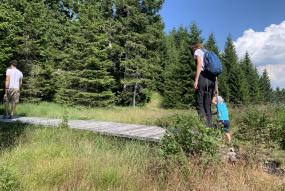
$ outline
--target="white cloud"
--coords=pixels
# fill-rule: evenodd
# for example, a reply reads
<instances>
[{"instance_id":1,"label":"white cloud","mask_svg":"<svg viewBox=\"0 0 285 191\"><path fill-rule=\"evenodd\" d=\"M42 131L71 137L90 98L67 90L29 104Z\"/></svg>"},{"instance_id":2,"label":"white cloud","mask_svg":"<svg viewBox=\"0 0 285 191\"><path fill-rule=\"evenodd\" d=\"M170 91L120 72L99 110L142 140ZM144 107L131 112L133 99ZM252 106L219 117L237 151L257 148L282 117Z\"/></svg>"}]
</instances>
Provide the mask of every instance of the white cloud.
<instances>
[{"instance_id":1,"label":"white cloud","mask_svg":"<svg viewBox=\"0 0 285 191\"><path fill-rule=\"evenodd\" d=\"M284 21L278 25L273 24L265 28L265 30L261 32L254 31L253 29L249 29L245 31L242 36L238 38L236 42L234 42L239 57L242 58L247 50L249 53L253 62L261 72L265 67L268 71L272 84L274 88L278 86L285 89L285 21Z\"/></svg>"},{"instance_id":2,"label":"white cloud","mask_svg":"<svg viewBox=\"0 0 285 191\"><path fill-rule=\"evenodd\" d=\"M277 64L273 65L268 65L260 66L259 65L258 70L261 74L265 68L266 69L269 75L270 79L272 83L273 88L279 87L281 88L285 88L285 64Z\"/></svg>"}]
</instances>

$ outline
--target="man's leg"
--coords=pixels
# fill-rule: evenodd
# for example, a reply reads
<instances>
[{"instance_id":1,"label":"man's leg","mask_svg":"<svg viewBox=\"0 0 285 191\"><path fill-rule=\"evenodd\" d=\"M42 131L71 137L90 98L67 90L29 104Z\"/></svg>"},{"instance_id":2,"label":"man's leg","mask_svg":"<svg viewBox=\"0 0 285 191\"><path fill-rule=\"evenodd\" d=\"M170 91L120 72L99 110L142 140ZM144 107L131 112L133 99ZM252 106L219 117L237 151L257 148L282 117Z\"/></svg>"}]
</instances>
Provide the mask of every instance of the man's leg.
<instances>
[{"instance_id":1,"label":"man's leg","mask_svg":"<svg viewBox=\"0 0 285 191\"><path fill-rule=\"evenodd\" d=\"M4 106L4 113L5 111L4 116L5 117L9 115L9 101L7 95L5 95L3 99L4 104L3 102Z\"/></svg>"},{"instance_id":2,"label":"man's leg","mask_svg":"<svg viewBox=\"0 0 285 191\"><path fill-rule=\"evenodd\" d=\"M16 104L18 103L19 99L19 92L18 90L14 90L12 95L11 104L12 109L11 107L11 113L10 118L11 118L16 115Z\"/></svg>"},{"instance_id":3,"label":"man's leg","mask_svg":"<svg viewBox=\"0 0 285 191\"><path fill-rule=\"evenodd\" d=\"M12 109L11 116L13 117L16 113L16 103L12 103Z\"/></svg>"}]
</instances>

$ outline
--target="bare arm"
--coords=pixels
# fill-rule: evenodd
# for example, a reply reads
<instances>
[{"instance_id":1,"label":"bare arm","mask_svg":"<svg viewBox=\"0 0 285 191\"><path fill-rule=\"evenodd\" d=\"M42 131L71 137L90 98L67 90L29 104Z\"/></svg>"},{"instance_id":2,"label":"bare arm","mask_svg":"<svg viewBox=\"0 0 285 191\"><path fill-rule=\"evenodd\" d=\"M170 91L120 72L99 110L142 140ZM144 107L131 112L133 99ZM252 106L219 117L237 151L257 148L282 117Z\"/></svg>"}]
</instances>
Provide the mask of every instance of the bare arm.
<instances>
[{"instance_id":1,"label":"bare arm","mask_svg":"<svg viewBox=\"0 0 285 191\"><path fill-rule=\"evenodd\" d=\"M10 76L7 75L5 81L5 95L6 95L9 87L10 81Z\"/></svg>"},{"instance_id":2,"label":"bare arm","mask_svg":"<svg viewBox=\"0 0 285 191\"><path fill-rule=\"evenodd\" d=\"M196 60L197 58L197 64L195 78L194 89L196 90L198 87L198 82L199 78L202 68L202 58L199 56L197 56Z\"/></svg>"},{"instance_id":3,"label":"bare arm","mask_svg":"<svg viewBox=\"0 0 285 191\"><path fill-rule=\"evenodd\" d=\"M212 100L212 103L216 105L217 105L217 97L215 95ZM217 115L218 111L216 109L216 112L213 112L212 115Z\"/></svg>"},{"instance_id":4,"label":"bare arm","mask_svg":"<svg viewBox=\"0 0 285 191\"><path fill-rule=\"evenodd\" d=\"M22 84L22 79L24 78L21 78L20 81L19 86L20 84L19 88L21 88Z\"/></svg>"},{"instance_id":5,"label":"bare arm","mask_svg":"<svg viewBox=\"0 0 285 191\"><path fill-rule=\"evenodd\" d=\"M217 97L215 96L213 96L212 103L216 105L217 103Z\"/></svg>"}]
</instances>

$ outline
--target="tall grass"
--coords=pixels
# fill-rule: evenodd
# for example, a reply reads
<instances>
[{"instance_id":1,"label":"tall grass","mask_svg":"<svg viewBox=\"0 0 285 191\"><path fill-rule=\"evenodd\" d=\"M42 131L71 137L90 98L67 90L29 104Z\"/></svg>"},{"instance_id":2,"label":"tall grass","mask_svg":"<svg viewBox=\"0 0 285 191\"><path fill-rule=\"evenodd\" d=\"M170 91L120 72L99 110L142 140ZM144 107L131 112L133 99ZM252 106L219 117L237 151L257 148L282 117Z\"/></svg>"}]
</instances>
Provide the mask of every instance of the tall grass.
<instances>
[{"instance_id":1,"label":"tall grass","mask_svg":"<svg viewBox=\"0 0 285 191\"><path fill-rule=\"evenodd\" d=\"M144 124L155 124L156 119L174 114L175 113L184 112L186 111L170 109L168 110L160 107L161 100L162 98L156 93L154 93L152 101L143 107L119 107L99 108L95 108L83 106L70 106L53 103L48 102L32 103L22 103L17 106L17 115L36 117L61 118L66 115L70 119L91 119L104 121L121 122L125 123ZM186 112L194 112L190 110Z\"/></svg>"},{"instance_id":2,"label":"tall grass","mask_svg":"<svg viewBox=\"0 0 285 191\"><path fill-rule=\"evenodd\" d=\"M147 163L151 158L151 149L150 145L141 142L120 140L113 138L107 138L99 136L86 132L79 132L68 129L51 129L43 127L23 127L19 124L7 127L6 124L1 124L1 130L2 134L8 134L17 129L24 128L20 135L16 135L16 139L14 143L1 148L0 165L12 174L10 179L16 182L14 189L27 190L134 190L138 189L141 190L150 179L145 176ZM1 176L5 176L0 173L0 186L1 184ZM5 140L3 135L1 141Z\"/></svg>"},{"instance_id":3,"label":"tall grass","mask_svg":"<svg viewBox=\"0 0 285 191\"><path fill-rule=\"evenodd\" d=\"M28 126L21 124L6 124L0 123L0 140L1 144L0 161L0 190L22 190L26 191L35 190L85 190L83 191L94 190L134 191L141 190L152 191L163 190L248 190L285 190L285 183L284 178L275 177L267 174L259 168L252 168L243 163L239 163L234 166L223 163L205 164L200 162L199 158L191 158L189 162L183 163L162 158L158 154L158 149L157 145L151 145L147 143L114 138L109 138L95 135L89 132L84 132L63 128L51 128Z\"/></svg>"}]
</instances>

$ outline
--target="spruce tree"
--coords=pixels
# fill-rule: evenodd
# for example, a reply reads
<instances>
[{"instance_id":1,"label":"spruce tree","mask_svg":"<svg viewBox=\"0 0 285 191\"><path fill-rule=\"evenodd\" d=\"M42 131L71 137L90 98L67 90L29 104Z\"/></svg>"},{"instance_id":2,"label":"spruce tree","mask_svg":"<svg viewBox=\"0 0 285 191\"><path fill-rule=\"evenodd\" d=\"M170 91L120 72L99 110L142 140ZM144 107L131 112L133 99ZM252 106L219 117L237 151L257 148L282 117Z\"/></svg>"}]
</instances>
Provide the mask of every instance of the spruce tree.
<instances>
[{"instance_id":1,"label":"spruce tree","mask_svg":"<svg viewBox=\"0 0 285 191\"><path fill-rule=\"evenodd\" d=\"M165 60L164 65L165 63L163 78L164 76L163 97L164 97L163 102L163 106L167 108L179 107L183 107L181 91L181 85L182 85L181 81L177 79L179 72L180 63L179 62L179 54L177 49L175 45L174 37L171 35L166 38L166 47Z\"/></svg>"},{"instance_id":2,"label":"spruce tree","mask_svg":"<svg viewBox=\"0 0 285 191\"><path fill-rule=\"evenodd\" d=\"M112 64L108 60L108 53L107 55L108 44L105 26L105 22L99 10L99 4L91 1L87 1L79 5L78 20L70 19L67 25L69 32L65 40L67 45L64 48L63 54L68 56L62 60L62 65L57 73L58 75L58 91L56 95L56 100L61 103L76 104L94 106L106 106L111 105L114 101L114 95L111 90L114 80L108 71Z\"/></svg>"},{"instance_id":3,"label":"spruce tree","mask_svg":"<svg viewBox=\"0 0 285 191\"><path fill-rule=\"evenodd\" d=\"M180 81L181 85L180 88L181 104L185 107L189 106L194 105L195 101L195 97L193 89L194 79L195 78L196 66L193 56L191 48L191 39L201 39L200 34L201 36L201 32L198 28L198 26L193 24L189 31L186 29L180 28L177 32L176 36L176 40L179 56L179 67L177 70L176 78Z\"/></svg>"},{"instance_id":4,"label":"spruce tree","mask_svg":"<svg viewBox=\"0 0 285 191\"><path fill-rule=\"evenodd\" d=\"M195 74L196 70L196 66L191 49L191 45L194 45L198 41L202 41L201 35L201 31L194 23L190 28L190 32L185 28L181 27L177 30L173 30L170 34L169 38L172 45L167 47L172 51L169 51L168 58L175 59L169 63L165 69L165 77L164 96L165 100L164 102L164 106L169 107L177 107L184 108L195 104L195 97L193 87ZM173 52L173 56L171 55Z\"/></svg>"},{"instance_id":5,"label":"spruce tree","mask_svg":"<svg viewBox=\"0 0 285 191\"><path fill-rule=\"evenodd\" d=\"M1 20L0 29L0 78L3 83L4 83L6 69L9 67L9 61L14 58L16 58L14 56L17 50L17 45L21 42L22 38L22 27L24 24L23 19L23 15L22 17L21 12L18 11L9 4L4 2L1 2L0 7L0 22ZM1 84L0 93L0 97L3 94L3 90L4 84Z\"/></svg>"},{"instance_id":6,"label":"spruce tree","mask_svg":"<svg viewBox=\"0 0 285 191\"><path fill-rule=\"evenodd\" d=\"M231 37L229 36L226 43L223 58L223 64L227 73L228 78L227 80L227 84L229 88L229 101L234 103L237 104L247 103L249 99L248 90L248 86L246 82L245 76L238 61L238 59L233 42Z\"/></svg>"},{"instance_id":7,"label":"spruce tree","mask_svg":"<svg viewBox=\"0 0 285 191\"><path fill-rule=\"evenodd\" d=\"M253 65L248 53L248 51L245 55L244 59L241 61L241 65L247 84L248 84L250 101L252 103L256 103L258 102L260 98L259 85L259 76L256 69Z\"/></svg>"},{"instance_id":8,"label":"spruce tree","mask_svg":"<svg viewBox=\"0 0 285 191\"><path fill-rule=\"evenodd\" d=\"M163 1L161 0L155 2L147 0L119 0L113 3L113 13L111 18L108 19L112 26L112 27L109 31L111 51L109 56L113 64L112 73L115 77L116 83L113 90L117 92L117 103L124 105L132 105L143 104L150 100L150 90L155 89L155 72L160 68L160 58L159 56L163 38L163 25L158 12L162 5Z\"/></svg>"},{"instance_id":9,"label":"spruce tree","mask_svg":"<svg viewBox=\"0 0 285 191\"><path fill-rule=\"evenodd\" d=\"M13 57L19 61L19 68L24 74L24 79L21 94L21 99L30 101L45 100L52 100L54 92L52 73L53 66L51 65L54 63L53 58L58 56L56 55L52 57L55 52L51 47L57 47L52 43L60 38L55 34L60 34L55 32L56 28L63 28L58 26L59 24L59 17L55 16L44 1L33 1L21 0L19 1L5 1L10 7L8 12L18 12L22 15L17 22L17 27L22 28L18 35L21 36L16 45L12 46L14 50Z\"/></svg>"},{"instance_id":10,"label":"spruce tree","mask_svg":"<svg viewBox=\"0 0 285 191\"><path fill-rule=\"evenodd\" d=\"M192 46L196 44L197 43L201 43L202 45L203 41L203 38L201 36L202 31L201 31L198 26L194 21L190 26L190 46Z\"/></svg>"},{"instance_id":11,"label":"spruce tree","mask_svg":"<svg viewBox=\"0 0 285 191\"><path fill-rule=\"evenodd\" d=\"M261 100L266 103L271 101L272 91L270 80L268 73L266 69L265 68L262 74L262 75L259 80L259 84L261 95Z\"/></svg>"},{"instance_id":12,"label":"spruce tree","mask_svg":"<svg viewBox=\"0 0 285 191\"><path fill-rule=\"evenodd\" d=\"M273 97L272 102L277 103L282 103L283 99L282 101L282 92L278 86L275 91L272 92L272 99Z\"/></svg>"},{"instance_id":13,"label":"spruce tree","mask_svg":"<svg viewBox=\"0 0 285 191\"><path fill-rule=\"evenodd\" d=\"M204 47L208 50L213 51L216 55L220 56L220 52L218 46L217 46L215 38L213 33L211 33L208 38L208 39L205 44Z\"/></svg>"}]
</instances>

